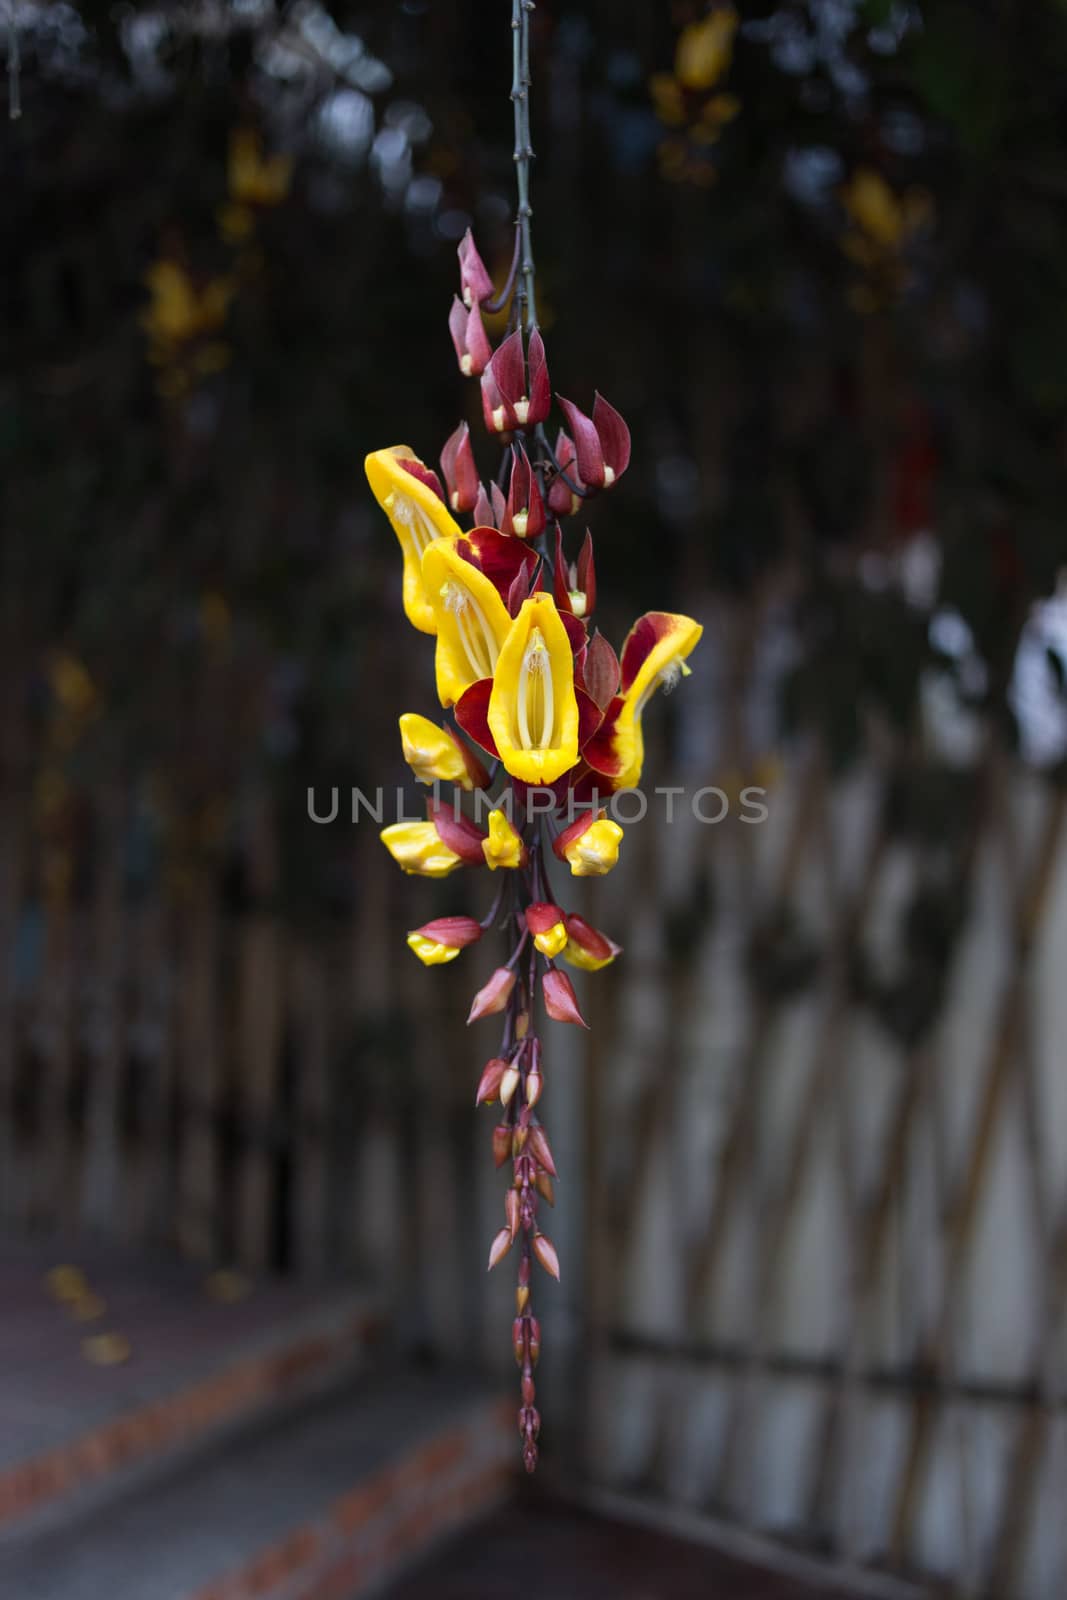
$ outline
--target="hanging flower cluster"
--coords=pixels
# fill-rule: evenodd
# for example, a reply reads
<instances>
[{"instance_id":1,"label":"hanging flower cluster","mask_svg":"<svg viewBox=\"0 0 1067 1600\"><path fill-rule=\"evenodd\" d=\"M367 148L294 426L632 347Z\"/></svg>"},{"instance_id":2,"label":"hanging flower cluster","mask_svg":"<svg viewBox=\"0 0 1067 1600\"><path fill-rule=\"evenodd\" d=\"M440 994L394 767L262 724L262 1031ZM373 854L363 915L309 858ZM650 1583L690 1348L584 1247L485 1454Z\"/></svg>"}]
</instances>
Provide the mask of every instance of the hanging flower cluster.
<instances>
[{"instance_id":1,"label":"hanging flower cluster","mask_svg":"<svg viewBox=\"0 0 1067 1600\"><path fill-rule=\"evenodd\" d=\"M537 1023L538 1000L549 1020L586 1027L571 979L560 963L591 973L613 962L621 946L562 905L550 880L549 857L576 878L607 874L616 864L623 831L596 802L640 781L643 762L642 715L655 690L677 680L703 629L689 617L654 611L636 621L618 655L594 624L597 590L592 539L587 531L573 560L567 555L561 521L575 516L586 499L617 484L630 462L630 433L621 415L599 394L588 413L559 398L564 425L550 445L546 430L553 402L544 343L537 329L529 232L527 66L514 85L520 202L512 272L498 297L469 231L459 247L460 285L448 322L460 370L480 387L485 428L503 446L499 470L487 488L478 472L468 425L461 422L440 451L441 477L404 445L377 450L366 458L368 480L396 535L403 558L402 601L410 624L435 639L436 691L452 725L410 711L399 718L403 755L419 781L434 786L425 820L387 825L381 838L403 872L437 879L469 867L500 875L495 900L485 917L444 916L411 931L407 944L425 965L450 964L497 926L505 931L507 954L473 996L468 1021L501 1016L503 1034L478 1083L476 1101L501 1107L491 1146L497 1166L512 1165L503 1223L488 1252L490 1270L515 1247L519 1260L513 1344L522 1375L519 1421L526 1470L536 1466L539 1426L533 1377L542 1334L531 1301L532 1262L559 1278L558 1252L540 1226L539 1202L552 1203L556 1167L539 1112L546 1065ZM509 331L494 351L486 334L484 315L510 304ZM526 10L519 7L520 61L527 64Z\"/></svg>"}]
</instances>

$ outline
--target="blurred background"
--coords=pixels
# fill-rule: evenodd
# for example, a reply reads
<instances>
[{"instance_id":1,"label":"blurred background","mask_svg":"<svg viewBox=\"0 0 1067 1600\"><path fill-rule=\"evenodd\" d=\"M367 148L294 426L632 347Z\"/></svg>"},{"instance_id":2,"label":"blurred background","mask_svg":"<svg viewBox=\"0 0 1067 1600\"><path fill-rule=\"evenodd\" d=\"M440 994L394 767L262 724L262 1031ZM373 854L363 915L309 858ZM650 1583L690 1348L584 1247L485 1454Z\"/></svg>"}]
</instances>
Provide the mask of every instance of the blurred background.
<instances>
[{"instance_id":1,"label":"blurred background","mask_svg":"<svg viewBox=\"0 0 1067 1600\"><path fill-rule=\"evenodd\" d=\"M468 225L499 283L511 258L511 9L502 1L87 3L15 0L0 31L12 120L2 130L0 949L0 1584L23 1597L350 1597L401 1582L404 1594L619 1596L946 1593L1055 1600L1067 1590L1064 1298L1067 1290L1067 829L1067 148L1067 10L1060 1L783 0L779 5L540 0L533 16L534 242L553 386L586 405L599 387L629 420L635 459L623 485L588 506L600 563L600 624L618 646L636 612L662 605L705 623L692 679L647 716L655 782L766 789L767 821L632 826L616 874L568 900L627 947L619 963L580 987L591 1035L549 1039L544 1107L562 1177L552 1227L564 1278L541 1288L543 1464L535 1487L518 1483L510 1285L483 1272L502 1192L473 1088L492 1043L461 1024L485 963L424 972L402 935L470 894L404 879L346 805L351 786L417 794L400 754L396 715L434 712L429 645L403 622L396 543L363 478L363 454L403 440L429 463L462 417L480 434L479 395L457 372L445 324Z\"/></svg>"}]
</instances>

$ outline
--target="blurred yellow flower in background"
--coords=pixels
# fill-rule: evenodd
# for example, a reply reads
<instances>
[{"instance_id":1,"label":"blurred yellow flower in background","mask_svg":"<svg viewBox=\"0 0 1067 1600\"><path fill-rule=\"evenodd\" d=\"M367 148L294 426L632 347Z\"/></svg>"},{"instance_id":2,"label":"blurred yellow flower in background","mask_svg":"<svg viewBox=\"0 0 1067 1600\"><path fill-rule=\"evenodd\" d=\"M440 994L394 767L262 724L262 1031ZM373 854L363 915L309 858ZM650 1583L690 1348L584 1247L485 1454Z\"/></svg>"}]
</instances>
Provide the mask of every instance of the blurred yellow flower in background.
<instances>
[{"instance_id":1,"label":"blurred yellow flower in background","mask_svg":"<svg viewBox=\"0 0 1067 1600\"><path fill-rule=\"evenodd\" d=\"M242 205L267 208L280 204L287 196L290 189L293 165L292 157L281 153L265 157L260 136L254 128L242 127L233 130L230 137L228 160L228 187L232 199Z\"/></svg>"},{"instance_id":2,"label":"blurred yellow flower in background","mask_svg":"<svg viewBox=\"0 0 1067 1600\"><path fill-rule=\"evenodd\" d=\"M727 71L732 60L733 42L739 20L737 13L730 6L713 10L703 21L687 25L680 34L675 55L675 76L684 89L705 90L715 85Z\"/></svg>"}]
</instances>

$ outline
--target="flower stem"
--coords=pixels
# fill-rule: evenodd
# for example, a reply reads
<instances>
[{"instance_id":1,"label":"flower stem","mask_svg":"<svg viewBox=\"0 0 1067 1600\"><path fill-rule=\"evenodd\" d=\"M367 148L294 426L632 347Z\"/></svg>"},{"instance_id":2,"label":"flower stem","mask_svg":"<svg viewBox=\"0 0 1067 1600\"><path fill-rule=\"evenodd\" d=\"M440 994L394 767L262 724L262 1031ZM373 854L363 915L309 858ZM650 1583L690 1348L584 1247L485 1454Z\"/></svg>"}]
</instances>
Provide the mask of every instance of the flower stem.
<instances>
[{"instance_id":1,"label":"flower stem","mask_svg":"<svg viewBox=\"0 0 1067 1600\"><path fill-rule=\"evenodd\" d=\"M514 111L514 160L516 165L518 200L516 220L520 237L520 254L518 283L519 323L529 332L537 327L534 263L531 238L530 170L534 157L530 127L530 16L534 8L534 0L512 0L512 48L513 74L511 95Z\"/></svg>"}]
</instances>

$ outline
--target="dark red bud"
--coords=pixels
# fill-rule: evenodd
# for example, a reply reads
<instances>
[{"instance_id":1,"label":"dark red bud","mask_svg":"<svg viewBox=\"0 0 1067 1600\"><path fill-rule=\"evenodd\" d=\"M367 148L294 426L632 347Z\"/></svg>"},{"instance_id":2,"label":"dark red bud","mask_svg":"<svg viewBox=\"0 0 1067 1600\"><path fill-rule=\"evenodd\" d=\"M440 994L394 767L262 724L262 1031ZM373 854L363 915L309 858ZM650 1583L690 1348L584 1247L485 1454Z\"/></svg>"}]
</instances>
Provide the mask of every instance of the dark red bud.
<instances>
[{"instance_id":1,"label":"dark red bud","mask_svg":"<svg viewBox=\"0 0 1067 1600\"><path fill-rule=\"evenodd\" d=\"M602 455L606 470L604 483L609 486L618 480L628 467L630 461L631 441L629 428L619 412L599 394L595 394L592 421L600 442Z\"/></svg>"},{"instance_id":2,"label":"dark red bud","mask_svg":"<svg viewBox=\"0 0 1067 1600\"><path fill-rule=\"evenodd\" d=\"M561 971L554 969L546 973L542 981L542 993L547 1014L551 1019L584 1027L588 1027L581 1013L573 987L569 978Z\"/></svg>"},{"instance_id":3,"label":"dark red bud","mask_svg":"<svg viewBox=\"0 0 1067 1600\"><path fill-rule=\"evenodd\" d=\"M620 676L619 661L613 648L603 634L596 632L590 640L583 667L584 687L600 709L604 711L618 691Z\"/></svg>"},{"instance_id":4,"label":"dark red bud","mask_svg":"<svg viewBox=\"0 0 1067 1600\"><path fill-rule=\"evenodd\" d=\"M521 1317L516 1317L513 1322L512 1335L515 1358L518 1365L522 1366L526 1359L527 1351L527 1325L525 1319Z\"/></svg>"},{"instance_id":5,"label":"dark red bud","mask_svg":"<svg viewBox=\"0 0 1067 1600\"><path fill-rule=\"evenodd\" d=\"M476 942L481 938L483 931L479 923L472 918L464 916L439 917L413 931L433 942L463 949Z\"/></svg>"},{"instance_id":6,"label":"dark red bud","mask_svg":"<svg viewBox=\"0 0 1067 1600\"><path fill-rule=\"evenodd\" d=\"M507 1161L511 1154L511 1129L508 1124L502 1123L494 1127L492 1139L492 1149L495 1166L499 1168Z\"/></svg>"},{"instance_id":7,"label":"dark red bud","mask_svg":"<svg viewBox=\"0 0 1067 1600\"><path fill-rule=\"evenodd\" d=\"M564 914L560 907L550 902L536 902L527 907L525 915L526 924L531 934L534 935L547 932L559 923L564 921Z\"/></svg>"},{"instance_id":8,"label":"dark red bud","mask_svg":"<svg viewBox=\"0 0 1067 1600\"><path fill-rule=\"evenodd\" d=\"M454 513L467 513L477 506L480 487L470 439L469 425L463 421L449 438L442 450L440 461L447 492L447 503Z\"/></svg>"},{"instance_id":9,"label":"dark red bud","mask_svg":"<svg viewBox=\"0 0 1067 1600\"><path fill-rule=\"evenodd\" d=\"M599 436L592 420L573 403L559 395L559 403L564 412L575 447L578 474L583 485L591 489L603 488L605 481L605 463Z\"/></svg>"},{"instance_id":10,"label":"dark red bud","mask_svg":"<svg viewBox=\"0 0 1067 1600\"><path fill-rule=\"evenodd\" d=\"M529 1148L531 1153L540 1166L553 1176L558 1175L550 1147L542 1127L536 1126L530 1129L529 1140Z\"/></svg>"},{"instance_id":11,"label":"dark red bud","mask_svg":"<svg viewBox=\"0 0 1067 1600\"><path fill-rule=\"evenodd\" d=\"M492 355L492 348L484 328L479 307L475 304L469 311L461 300L454 297L453 304L449 317L449 328L461 373L465 376L480 376L484 371Z\"/></svg>"},{"instance_id":12,"label":"dark red bud","mask_svg":"<svg viewBox=\"0 0 1067 1600\"><path fill-rule=\"evenodd\" d=\"M530 1317L528 1327L528 1346L530 1358L535 1366L538 1362L541 1349L541 1328L538 1318Z\"/></svg>"},{"instance_id":13,"label":"dark red bud","mask_svg":"<svg viewBox=\"0 0 1067 1600\"><path fill-rule=\"evenodd\" d=\"M548 506L555 516L575 515L581 503L579 498L558 474L552 480L548 493ZM554 451L558 464L573 482L580 482L576 464L574 443L564 431L560 429Z\"/></svg>"},{"instance_id":14,"label":"dark red bud","mask_svg":"<svg viewBox=\"0 0 1067 1600\"><path fill-rule=\"evenodd\" d=\"M504 1010L516 981L516 974L507 968L501 967L496 969L487 982L476 994L473 1000L468 1018L468 1024L485 1016L496 1014Z\"/></svg>"},{"instance_id":15,"label":"dark red bud","mask_svg":"<svg viewBox=\"0 0 1067 1600\"><path fill-rule=\"evenodd\" d=\"M493 293L492 280L474 243L469 227L458 247L462 299L465 305L470 306L491 297Z\"/></svg>"},{"instance_id":16,"label":"dark red bud","mask_svg":"<svg viewBox=\"0 0 1067 1600\"><path fill-rule=\"evenodd\" d=\"M469 865L484 865L482 842L486 835L451 804L430 799L426 802L428 815L443 843Z\"/></svg>"},{"instance_id":17,"label":"dark red bud","mask_svg":"<svg viewBox=\"0 0 1067 1600\"><path fill-rule=\"evenodd\" d=\"M544 345L539 331L535 329L530 335L528 348L529 408L526 425L531 427L544 422L548 417L551 406L551 391Z\"/></svg>"},{"instance_id":18,"label":"dark red bud","mask_svg":"<svg viewBox=\"0 0 1067 1600\"><path fill-rule=\"evenodd\" d=\"M508 1064L504 1058L498 1057L490 1060L486 1065L480 1078L476 1095L476 1105L483 1103L490 1103L495 1099L498 1092L502 1076Z\"/></svg>"},{"instance_id":19,"label":"dark red bud","mask_svg":"<svg viewBox=\"0 0 1067 1600\"><path fill-rule=\"evenodd\" d=\"M591 925L582 917L575 915L567 915L565 924L568 932L568 939L577 946L586 951L596 960L609 960L617 956L623 948Z\"/></svg>"},{"instance_id":20,"label":"dark red bud","mask_svg":"<svg viewBox=\"0 0 1067 1600\"><path fill-rule=\"evenodd\" d=\"M480 526L493 526L493 514L491 504L483 484L479 482L477 496L473 510L475 523Z\"/></svg>"}]
</instances>

